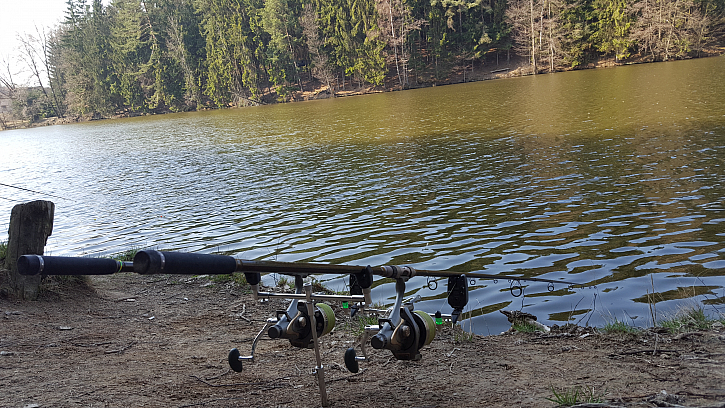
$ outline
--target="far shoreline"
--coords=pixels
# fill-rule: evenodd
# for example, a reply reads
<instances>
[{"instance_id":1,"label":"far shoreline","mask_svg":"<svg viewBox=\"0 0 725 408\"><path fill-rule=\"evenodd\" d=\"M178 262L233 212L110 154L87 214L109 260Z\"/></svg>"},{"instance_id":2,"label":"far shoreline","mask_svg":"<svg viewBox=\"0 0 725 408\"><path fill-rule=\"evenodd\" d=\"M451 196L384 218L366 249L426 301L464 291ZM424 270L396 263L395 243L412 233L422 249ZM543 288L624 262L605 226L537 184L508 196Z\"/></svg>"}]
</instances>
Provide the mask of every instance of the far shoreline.
<instances>
[{"instance_id":1,"label":"far shoreline","mask_svg":"<svg viewBox=\"0 0 725 408\"><path fill-rule=\"evenodd\" d=\"M497 69L483 71L480 66L478 71L473 70L470 72L457 65L451 70L450 76L442 81L421 82L413 86L401 87L394 76L388 77L386 86L373 86L369 85L349 90L339 90L332 95L326 86L320 86L319 81L309 81L304 84L314 90L294 93L289 100L281 101L275 101L275 94L266 94L262 96L269 101L257 101L247 100L247 104L227 107L209 107L197 110L177 111L166 110L153 112L122 112L106 116L99 114L77 115L63 118L53 117L46 118L36 122L20 124L14 123L12 127L8 127L0 131L36 128L40 127L136 117L162 115L172 113L199 112L223 109L234 109L265 105L270 105L326 99L339 98L390 92L394 92L476 82L506 79L526 76L552 74L582 70L601 69L622 66L671 62L695 59L717 57L725 55L725 46L709 50L699 57L661 61L651 61L641 58L633 58L627 61L616 61L612 58L591 63L581 67L573 68L561 68L551 72L532 73L528 63L522 64L526 59L513 58L507 63L491 65Z\"/></svg>"}]
</instances>

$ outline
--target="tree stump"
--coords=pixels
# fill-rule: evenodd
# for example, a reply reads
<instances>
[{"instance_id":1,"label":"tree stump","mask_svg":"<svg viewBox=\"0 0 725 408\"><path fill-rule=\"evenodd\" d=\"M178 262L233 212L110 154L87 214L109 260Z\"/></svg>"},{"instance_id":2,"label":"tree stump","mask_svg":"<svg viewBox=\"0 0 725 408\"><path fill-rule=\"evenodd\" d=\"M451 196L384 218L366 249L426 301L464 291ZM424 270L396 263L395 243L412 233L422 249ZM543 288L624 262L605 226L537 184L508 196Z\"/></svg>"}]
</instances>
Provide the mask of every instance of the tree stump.
<instances>
[{"instance_id":1,"label":"tree stump","mask_svg":"<svg viewBox=\"0 0 725 408\"><path fill-rule=\"evenodd\" d=\"M9 289L18 297L28 300L34 300L38 298L41 276L23 276L18 273L17 261L20 256L30 254L43 255L44 249L47 239L52 233L55 206L53 202L40 200L14 206L11 213L10 224L8 232L7 255L5 261L5 269L7 269Z\"/></svg>"}]
</instances>

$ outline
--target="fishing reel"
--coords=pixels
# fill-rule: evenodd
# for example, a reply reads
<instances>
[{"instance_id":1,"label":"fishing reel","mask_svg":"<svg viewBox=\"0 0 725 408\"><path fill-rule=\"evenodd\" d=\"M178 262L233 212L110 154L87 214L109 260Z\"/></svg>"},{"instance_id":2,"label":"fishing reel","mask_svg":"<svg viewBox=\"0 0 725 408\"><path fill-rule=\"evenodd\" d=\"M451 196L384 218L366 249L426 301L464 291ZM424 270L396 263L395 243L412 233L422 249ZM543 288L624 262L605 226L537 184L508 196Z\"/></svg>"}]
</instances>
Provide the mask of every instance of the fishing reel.
<instances>
[{"instance_id":1,"label":"fishing reel","mask_svg":"<svg viewBox=\"0 0 725 408\"><path fill-rule=\"evenodd\" d=\"M365 296L361 295L341 296L335 295L311 294L311 284L304 284L303 274L294 275L295 281L295 294L283 293L259 292L259 285L261 278L260 273L245 273L247 280L252 287L255 300L262 300L274 297L283 298L292 298L291 302L286 310L276 312L276 317L268 319L253 341L251 356L242 356L238 349L234 348L229 352L228 361L231 368L237 372L242 372L242 361L254 362L254 351L261 336L266 331L269 337L273 339L288 339L291 345L300 348L317 348L317 338L330 333L334 329L336 321L335 315L331 307L324 303L313 304L313 300L338 300L358 302L364 302ZM368 285L364 280L361 289L368 298L371 281Z\"/></svg>"},{"instance_id":2,"label":"fishing reel","mask_svg":"<svg viewBox=\"0 0 725 408\"><path fill-rule=\"evenodd\" d=\"M285 311L277 311L277 322L267 330L270 338L274 339L283 338L288 339L293 346L301 348L313 348L312 320L308 312L308 308L306 303L293 300L292 305ZM314 311L315 330L318 338L331 332L335 325L335 316L333 310L329 305L322 303L316 303ZM297 309L294 315L291 314L293 306Z\"/></svg>"},{"instance_id":3,"label":"fishing reel","mask_svg":"<svg viewBox=\"0 0 725 408\"><path fill-rule=\"evenodd\" d=\"M359 361L364 361L368 359L365 346L369 338L370 344L374 349L389 349L397 360L411 360L416 361L421 359L420 349L430 344L434 339L436 332L435 322L430 315L422 311L414 311L414 305L412 301L408 304L403 305L403 298L405 291L405 280L399 277L396 281L396 300L389 318L378 318L378 325L366 326L361 339L361 349L363 356L359 358L354 348L347 348L344 359L346 368L353 373L359 372Z\"/></svg>"},{"instance_id":4,"label":"fishing reel","mask_svg":"<svg viewBox=\"0 0 725 408\"><path fill-rule=\"evenodd\" d=\"M394 327L391 319L380 319L379 323L383 325L381 329L371 338L370 343L374 349L389 349L397 360L411 360L415 361L420 360L422 356L419 352L421 348L431 343L435 336L436 332L435 323L430 315L421 311L412 311L407 307L403 306L401 310L399 323Z\"/></svg>"}]
</instances>

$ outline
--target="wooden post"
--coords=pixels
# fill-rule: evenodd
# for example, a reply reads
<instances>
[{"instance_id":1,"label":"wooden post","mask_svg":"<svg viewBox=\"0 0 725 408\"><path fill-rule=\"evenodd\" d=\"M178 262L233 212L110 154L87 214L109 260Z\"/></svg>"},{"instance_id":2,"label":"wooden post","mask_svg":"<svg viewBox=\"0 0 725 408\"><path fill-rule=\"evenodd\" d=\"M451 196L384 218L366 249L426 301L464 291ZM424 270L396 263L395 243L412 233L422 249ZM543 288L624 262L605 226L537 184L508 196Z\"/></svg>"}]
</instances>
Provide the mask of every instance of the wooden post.
<instances>
[{"instance_id":1,"label":"wooden post","mask_svg":"<svg viewBox=\"0 0 725 408\"><path fill-rule=\"evenodd\" d=\"M54 202L40 200L14 206L11 213L10 224L8 232L7 254L5 262L5 267L9 272L8 280L9 288L17 297L29 300L34 300L38 298L41 276L24 276L19 274L17 268L17 261L20 256L28 254L42 255L48 237L52 232L54 217Z\"/></svg>"}]
</instances>

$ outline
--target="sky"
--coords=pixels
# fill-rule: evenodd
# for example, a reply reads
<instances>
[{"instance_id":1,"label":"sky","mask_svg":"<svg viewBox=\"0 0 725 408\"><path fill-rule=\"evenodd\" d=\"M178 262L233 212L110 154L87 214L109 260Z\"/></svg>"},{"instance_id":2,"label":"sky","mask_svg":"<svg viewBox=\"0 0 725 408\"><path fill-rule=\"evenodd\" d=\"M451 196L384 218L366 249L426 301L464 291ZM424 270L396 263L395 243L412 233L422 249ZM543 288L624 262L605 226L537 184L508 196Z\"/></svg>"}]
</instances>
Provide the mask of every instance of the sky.
<instances>
[{"instance_id":1,"label":"sky","mask_svg":"<svg viewBox=\"0 0 725 408\"><path fill-rule=\"evenodd\" d=\"M16 34L31 33L36 33L36 24L39 29L56 27L64 18L67 7L66 0L0 0L0 60L7 59L13 64L12 68L16 72L24 68L15 61L19 44ZM26 74L14 79L23 85L23 81L29 80ZM107 4L111 1L105 0L103 4Z\"/></svg>"}]
</instances>

